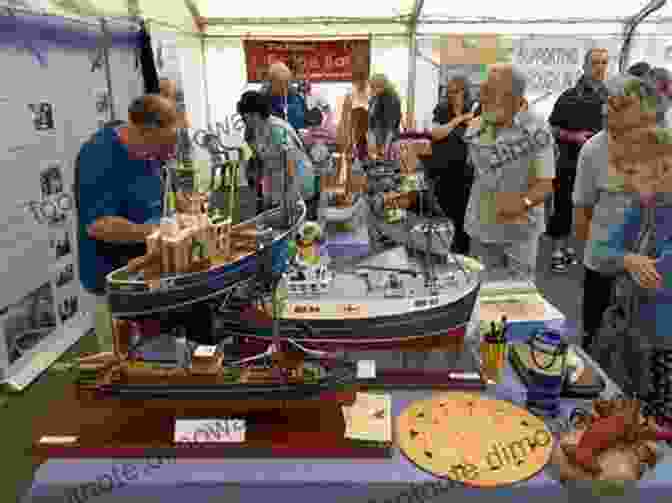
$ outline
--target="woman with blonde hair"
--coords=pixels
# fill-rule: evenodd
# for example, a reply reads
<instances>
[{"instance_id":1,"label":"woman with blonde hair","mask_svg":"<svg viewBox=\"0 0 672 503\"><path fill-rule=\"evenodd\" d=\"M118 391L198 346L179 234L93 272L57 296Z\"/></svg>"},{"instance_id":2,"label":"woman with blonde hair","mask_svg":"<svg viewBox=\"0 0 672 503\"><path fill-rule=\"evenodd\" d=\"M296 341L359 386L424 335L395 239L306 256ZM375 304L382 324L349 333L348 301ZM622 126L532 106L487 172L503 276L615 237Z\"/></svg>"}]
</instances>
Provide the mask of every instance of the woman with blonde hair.
<instances>
[{"instance_id":1,"label":"woman with blonde hair","mask_svg":"<svg viewBox=\"0 0 672 503\"><path fill-rule=\"evenodd\" d=\"M374 74L370 80L371 98L369 104L369 136L368 141L370 156L389 156L390 147L398 135L401 122L401 100L395 88L385 74Z\"/></svg>"}]
</instances>

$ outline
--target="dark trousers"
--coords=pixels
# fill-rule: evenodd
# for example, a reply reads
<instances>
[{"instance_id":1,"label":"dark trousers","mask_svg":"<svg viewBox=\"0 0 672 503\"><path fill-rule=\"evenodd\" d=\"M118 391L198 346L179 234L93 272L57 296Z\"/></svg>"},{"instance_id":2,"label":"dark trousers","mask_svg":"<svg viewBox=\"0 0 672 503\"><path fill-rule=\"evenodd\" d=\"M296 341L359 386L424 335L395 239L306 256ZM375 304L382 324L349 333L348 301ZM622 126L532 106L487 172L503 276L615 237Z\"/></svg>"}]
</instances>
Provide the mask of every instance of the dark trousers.
<instances>
[{"instance_id":1,"label":"dark trousers","mask_svg":"<svg viewBox=\"0 0 672 503\"><path fill-rule=\"evenodd\" d=\"M473 176L464 175L466 176L445 177L438 182L436 188L436 194L439 204L449 219L451 219L455 227L455 234L451 248L451 252L468 256L470 245L470 238L464 230L464 223L466 210L469 200L472 184L473 186Z\"/></svg>"},{"instance_id":2,"label":"dark trousers","mask_svg":"<svg viewBox=\"0 0 672 503\"><path fill-rule=\"evenodd\" d=\"M583 304L583 319L584 339L581 345L585 348L589 347L594 342L601 325L604 313L610 304L612 289L614 281L614 277L610 275L606 275L590 269L586 267L583 286L584 287Z\"/></svg>"},{"instance_id":3,"label":"dark trousers","mask_svg":"<svg viewBox=\"0 0 672 503\"><path fill-rule=\"evenodd\" d=\"M553 205L554 209L550 219L548 232L547 234L554 239L565 238L571 235L573 215L573 204L572 197L576 175L576 163L572 162L567 162L563 164L559 164L557 175L553 182L554 191L553 198Z\"/></svg>"}]
</instances>

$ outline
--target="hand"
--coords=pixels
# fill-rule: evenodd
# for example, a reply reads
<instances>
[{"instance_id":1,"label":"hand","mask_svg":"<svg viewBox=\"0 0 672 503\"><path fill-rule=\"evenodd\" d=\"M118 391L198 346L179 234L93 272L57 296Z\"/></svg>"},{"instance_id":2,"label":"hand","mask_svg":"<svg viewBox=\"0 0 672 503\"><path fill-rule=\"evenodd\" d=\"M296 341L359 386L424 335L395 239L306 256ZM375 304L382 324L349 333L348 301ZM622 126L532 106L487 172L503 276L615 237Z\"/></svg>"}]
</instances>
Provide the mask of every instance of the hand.
<instances>
[{"instance_id":1,"label":"hand","mask_svg":"<svg viewBox=\"0 0 672 503\"><path fill-rule=\"evenodd\" d=\"M511 220L527 213L527 208L523 200L516 197L497 198L497 216L502 220Z\"/></svg>"},{"instance_id":2,"label":"hand","mask_svg":"<svg viewBox=\"0 0 672 503\"><path fill-rule=\"evenodd\" d=\"M467 123L473 119L474 119L474 113L469 112L460 116L459 116L458 120L459 124Z\"/></svg>"},{"instance_id":3,"label":"hand","mask_svg":"<svg viewBox=\"0 0 672 503\"><path fill-rule=\"evenodd\" d=\"M655 263L655 259L646 256L631 254L625 256L624 261L625 268L634 278L641 287L648 289L656 289L662 287L662 278L656 269Z\"/></svg>"}]
</instances>

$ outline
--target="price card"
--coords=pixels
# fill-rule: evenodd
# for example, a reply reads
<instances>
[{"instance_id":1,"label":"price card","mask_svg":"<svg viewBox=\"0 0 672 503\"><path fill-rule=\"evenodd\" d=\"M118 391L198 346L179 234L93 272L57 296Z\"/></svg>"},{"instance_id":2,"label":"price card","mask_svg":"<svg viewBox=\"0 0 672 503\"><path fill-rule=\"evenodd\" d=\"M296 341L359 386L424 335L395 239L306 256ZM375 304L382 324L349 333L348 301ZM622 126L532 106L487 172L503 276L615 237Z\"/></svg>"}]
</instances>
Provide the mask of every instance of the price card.
<instances>
[{"instance_id":1,"label":"price card","mask_svg":"<svg viewBox=\"0 0 672 503\"><path fill-rule=\"evenodd\" d=\"M176 419L175 424L174 443L240 443L245 442L246 423L244 419L202 419L192 420Z\"/></svg>"},{"instance_id":2,"label":"price card","mask_svg":"<svg viewBox=\"0 0 672 503\"><path fill-rule=\"evenodd\" d=\"M362 379L375 379L376 375L376 364L375 360L359 360L357 363L357 378Z\"/></svg>"},{"instance_id":3,"label":"price card","mask_svg":"<svg viewBox=\"0 0 672 503\"><path fill-rule=\"evenodd\" d=\"M39 443L44 444L66 444L73 443L77 442L78 436L44 436L40 438Z\"/></svg>"}]
</instances>

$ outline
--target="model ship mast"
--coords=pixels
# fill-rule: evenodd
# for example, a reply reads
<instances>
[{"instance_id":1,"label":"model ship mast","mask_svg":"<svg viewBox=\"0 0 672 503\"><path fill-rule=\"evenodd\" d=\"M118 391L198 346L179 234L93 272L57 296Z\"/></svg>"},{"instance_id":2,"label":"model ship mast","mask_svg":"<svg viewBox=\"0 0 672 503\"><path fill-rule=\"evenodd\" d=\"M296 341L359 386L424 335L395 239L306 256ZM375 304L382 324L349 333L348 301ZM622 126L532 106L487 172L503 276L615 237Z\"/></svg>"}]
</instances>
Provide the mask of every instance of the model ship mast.
<instances>
[{"instance_id":1,"label":"model ship mast","mask_svg":"<svg viewBox=\"0 0 672 503\"><path fill-rule=\"evenodd\" d=\"M394 191L383 194L384 210L401 209L408 209L414 206L418 200L417 184L414 185L412 181L416 178L418 157L422 155L431 155L431 143L427 141L415 142L410 142L402 141L400 144L400 175L402 179L402 186L399 192ZM410 181L411 183L404 184L404 180Z\"/></svg>"}]
</instances>

